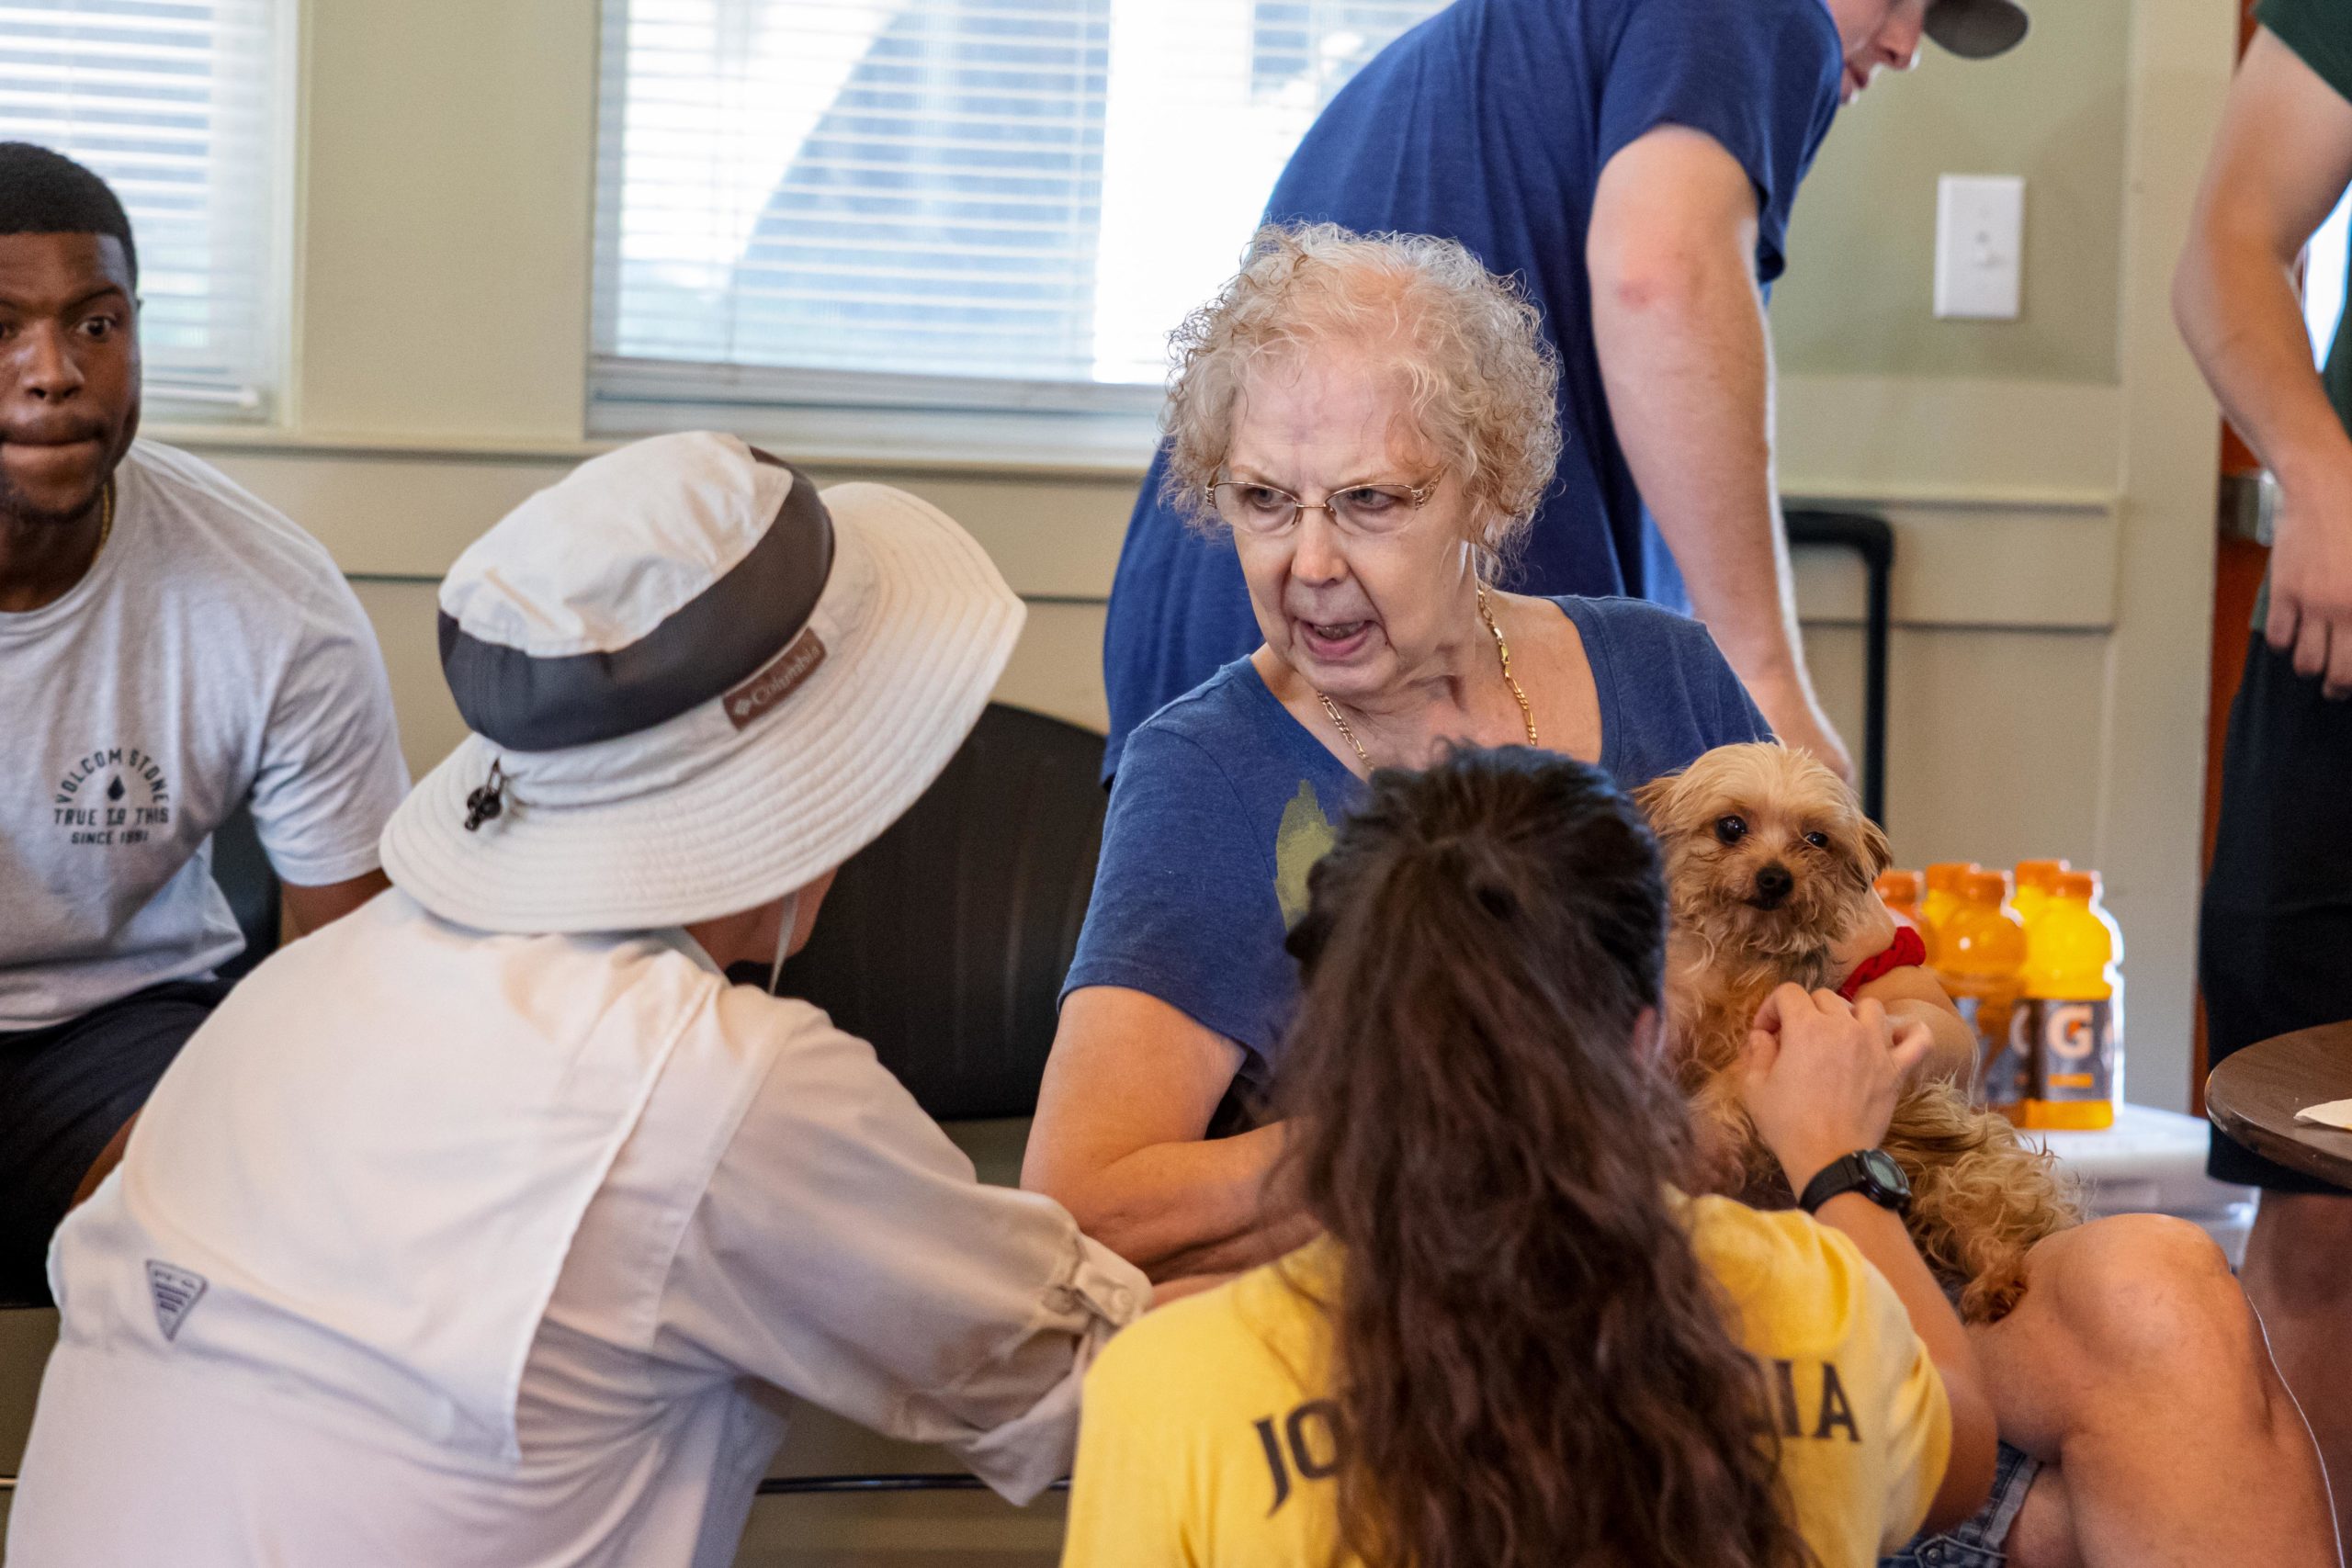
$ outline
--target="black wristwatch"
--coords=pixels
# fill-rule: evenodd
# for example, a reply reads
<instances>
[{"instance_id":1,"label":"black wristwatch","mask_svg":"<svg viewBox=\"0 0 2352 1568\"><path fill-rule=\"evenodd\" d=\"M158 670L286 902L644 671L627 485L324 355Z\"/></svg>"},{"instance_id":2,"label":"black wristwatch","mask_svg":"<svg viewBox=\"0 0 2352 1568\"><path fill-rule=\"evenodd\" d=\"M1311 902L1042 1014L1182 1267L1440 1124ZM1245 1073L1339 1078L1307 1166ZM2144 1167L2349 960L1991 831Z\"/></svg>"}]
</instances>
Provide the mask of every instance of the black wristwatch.
<instances>
[{"instance_id":1,"label":"black wristwatch","mask_svg":"<svg viewBox=\"0 0 2352 1568\"><path fill-rule=\"evenodd\" d=\"M1883 1150L1872 1148L1848 1154L1821 1170L1809 1183L1798 1200L1801 1209L1811 1214L1833 1198L1851 1190L1900 1215L1907 1213L1912 1198L1912 1188L1901 1167Z\"/></svg>"}]
</instances>

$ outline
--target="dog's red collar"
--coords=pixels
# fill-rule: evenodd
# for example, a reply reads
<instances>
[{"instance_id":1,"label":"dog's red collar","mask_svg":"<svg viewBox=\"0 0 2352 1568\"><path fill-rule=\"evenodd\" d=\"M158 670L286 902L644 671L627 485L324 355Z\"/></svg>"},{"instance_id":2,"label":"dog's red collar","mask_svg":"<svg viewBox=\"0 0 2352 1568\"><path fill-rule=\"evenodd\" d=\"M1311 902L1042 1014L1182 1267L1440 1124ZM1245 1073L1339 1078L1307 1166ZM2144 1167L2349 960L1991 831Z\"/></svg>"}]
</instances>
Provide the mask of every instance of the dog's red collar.
<instances>
[{"instance_id":1,"label":"dog's red collar","mask_svg":"<svg viewBox=\"0 0 2352 1568\"><path fill-rule=\"evenodd\" d=\"M1838 994L1849 1001L1854 1000L1860 987L1898 968L1925 964L1927 958L1924 943L1916 929L1898 923L1893 942L1887 949L1856 965L1838 989Z\"/></svg>"}]
</instances>

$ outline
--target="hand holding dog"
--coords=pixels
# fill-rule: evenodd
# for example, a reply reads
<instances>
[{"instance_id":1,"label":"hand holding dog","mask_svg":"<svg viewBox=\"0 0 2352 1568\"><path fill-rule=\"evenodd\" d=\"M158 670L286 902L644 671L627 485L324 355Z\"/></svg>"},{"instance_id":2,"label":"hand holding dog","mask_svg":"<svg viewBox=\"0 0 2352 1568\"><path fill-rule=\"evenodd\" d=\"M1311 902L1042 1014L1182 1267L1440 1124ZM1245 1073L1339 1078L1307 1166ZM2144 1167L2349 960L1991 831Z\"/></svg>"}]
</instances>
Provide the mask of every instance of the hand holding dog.
<instances>
[{"instance_id":1,"label":"hand holding dog","mask_svg":"<svg viewBox=\"0 0 2352 1568\"><path fill-rule=\"evenodd\" d=\"M1850 1004L1833 992L1784 984L1765 998L1750 1030L1741 1070L1740 1099L1765 1145L1781 1163L1792 1190L1801 1192L1817 1172L1848 1153L1878 1145L1884 1138L1902 1085L1932 1043L1928 1032L1916 1021L1895 1026L1875 1000Z\"/></svg>"}]
</instances>

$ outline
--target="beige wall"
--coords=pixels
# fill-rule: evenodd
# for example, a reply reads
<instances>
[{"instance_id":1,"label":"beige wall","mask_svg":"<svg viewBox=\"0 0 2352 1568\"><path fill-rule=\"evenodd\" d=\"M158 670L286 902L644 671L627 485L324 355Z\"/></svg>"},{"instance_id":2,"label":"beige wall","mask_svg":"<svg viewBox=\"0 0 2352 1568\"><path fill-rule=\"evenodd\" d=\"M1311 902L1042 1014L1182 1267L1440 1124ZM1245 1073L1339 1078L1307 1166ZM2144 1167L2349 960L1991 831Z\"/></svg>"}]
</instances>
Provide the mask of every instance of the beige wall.
<instances>
[{"instance_id":1,"label":"beige wall","mask_svg":"<svg viewBox=\"0 0 2352 1568\"><path fill-rule=\"evenodd\" d=\"M1789 243L1789 280L1775 300L1776 340L1783 368L1796 373L2007 378L2111 383L2117 376L2129 58L2132 0L2070 0L2034 6L2030 44L1991 62L1960 62L1929 48L1910 80L1885 78L1843 112L1796 204ZM1928 309L1938 173L2023 175L2026 181L2024 316L2017 322L1937 321Z\"/></svg>"},{"instance_id":2,"label":"beige wall","mask_svg":"<svg viewBox=\"0 0 2352 1568\"><path fill-rule=\"evenodd\" d=\"M1775 294L1784 489L1793 497L1881 510L1899 530L1889 818L1904 860L2059 853L2101 866L2131 944L2132 1085L2136 1099L2186 1102L2214 417L2164 317L2163 288L2231 58L2233 0L2071 0L2038 5L2032 44L2007 61L1970 66L1930 53L1914 78L1884 81L1842 118L1797 207L1789 274ZM265 433L175 432L314 530L355 575L386 646L413 766L429 766L458 733L434 664L431 582L467 540L591 447L583 441L596 9L594 0L301 0L305 91L295 252L297 337L284 425ZM837 419L823 431L824 477L883 477L929 495L975 529L1032 605L1031 626L1003 685L1011 700L1098 722L1100 611L1132 493L1131 471L909 459L904 430L876 425L865 461ZM2024 318L2013 323L1934 321L1928 310L1936 174L2021 173L2029 179ZM1817 673L1849 736L1859 733L1859 570L1835 556L1799 564Z\"/></svg>"}]
</instances>

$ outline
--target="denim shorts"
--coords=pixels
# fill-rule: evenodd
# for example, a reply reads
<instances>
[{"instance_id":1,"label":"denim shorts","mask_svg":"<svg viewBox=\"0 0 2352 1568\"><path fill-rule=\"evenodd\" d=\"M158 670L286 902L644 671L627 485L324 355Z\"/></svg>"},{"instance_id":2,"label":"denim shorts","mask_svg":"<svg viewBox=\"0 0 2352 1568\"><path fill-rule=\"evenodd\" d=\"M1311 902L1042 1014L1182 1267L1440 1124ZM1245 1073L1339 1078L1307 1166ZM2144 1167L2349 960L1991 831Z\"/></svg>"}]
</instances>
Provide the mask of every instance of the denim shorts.
<instances>
[{"instance_id":1,"label":"denim shorts","mask_svg":"<svg viewBox=\"0 0 2352 1568\"><path fill-rule=\"evenodd\" d=\"M2002 1441L1998 1447L1996 1472L1988 1501L1973 1516L1945 1533L1917 1535L1897 1553L1881 1560L1880 1568L2002 1568L2007 1560L2006 1540L2041 1465L2039 1461Z\"/></svg>"}]
</instances>

